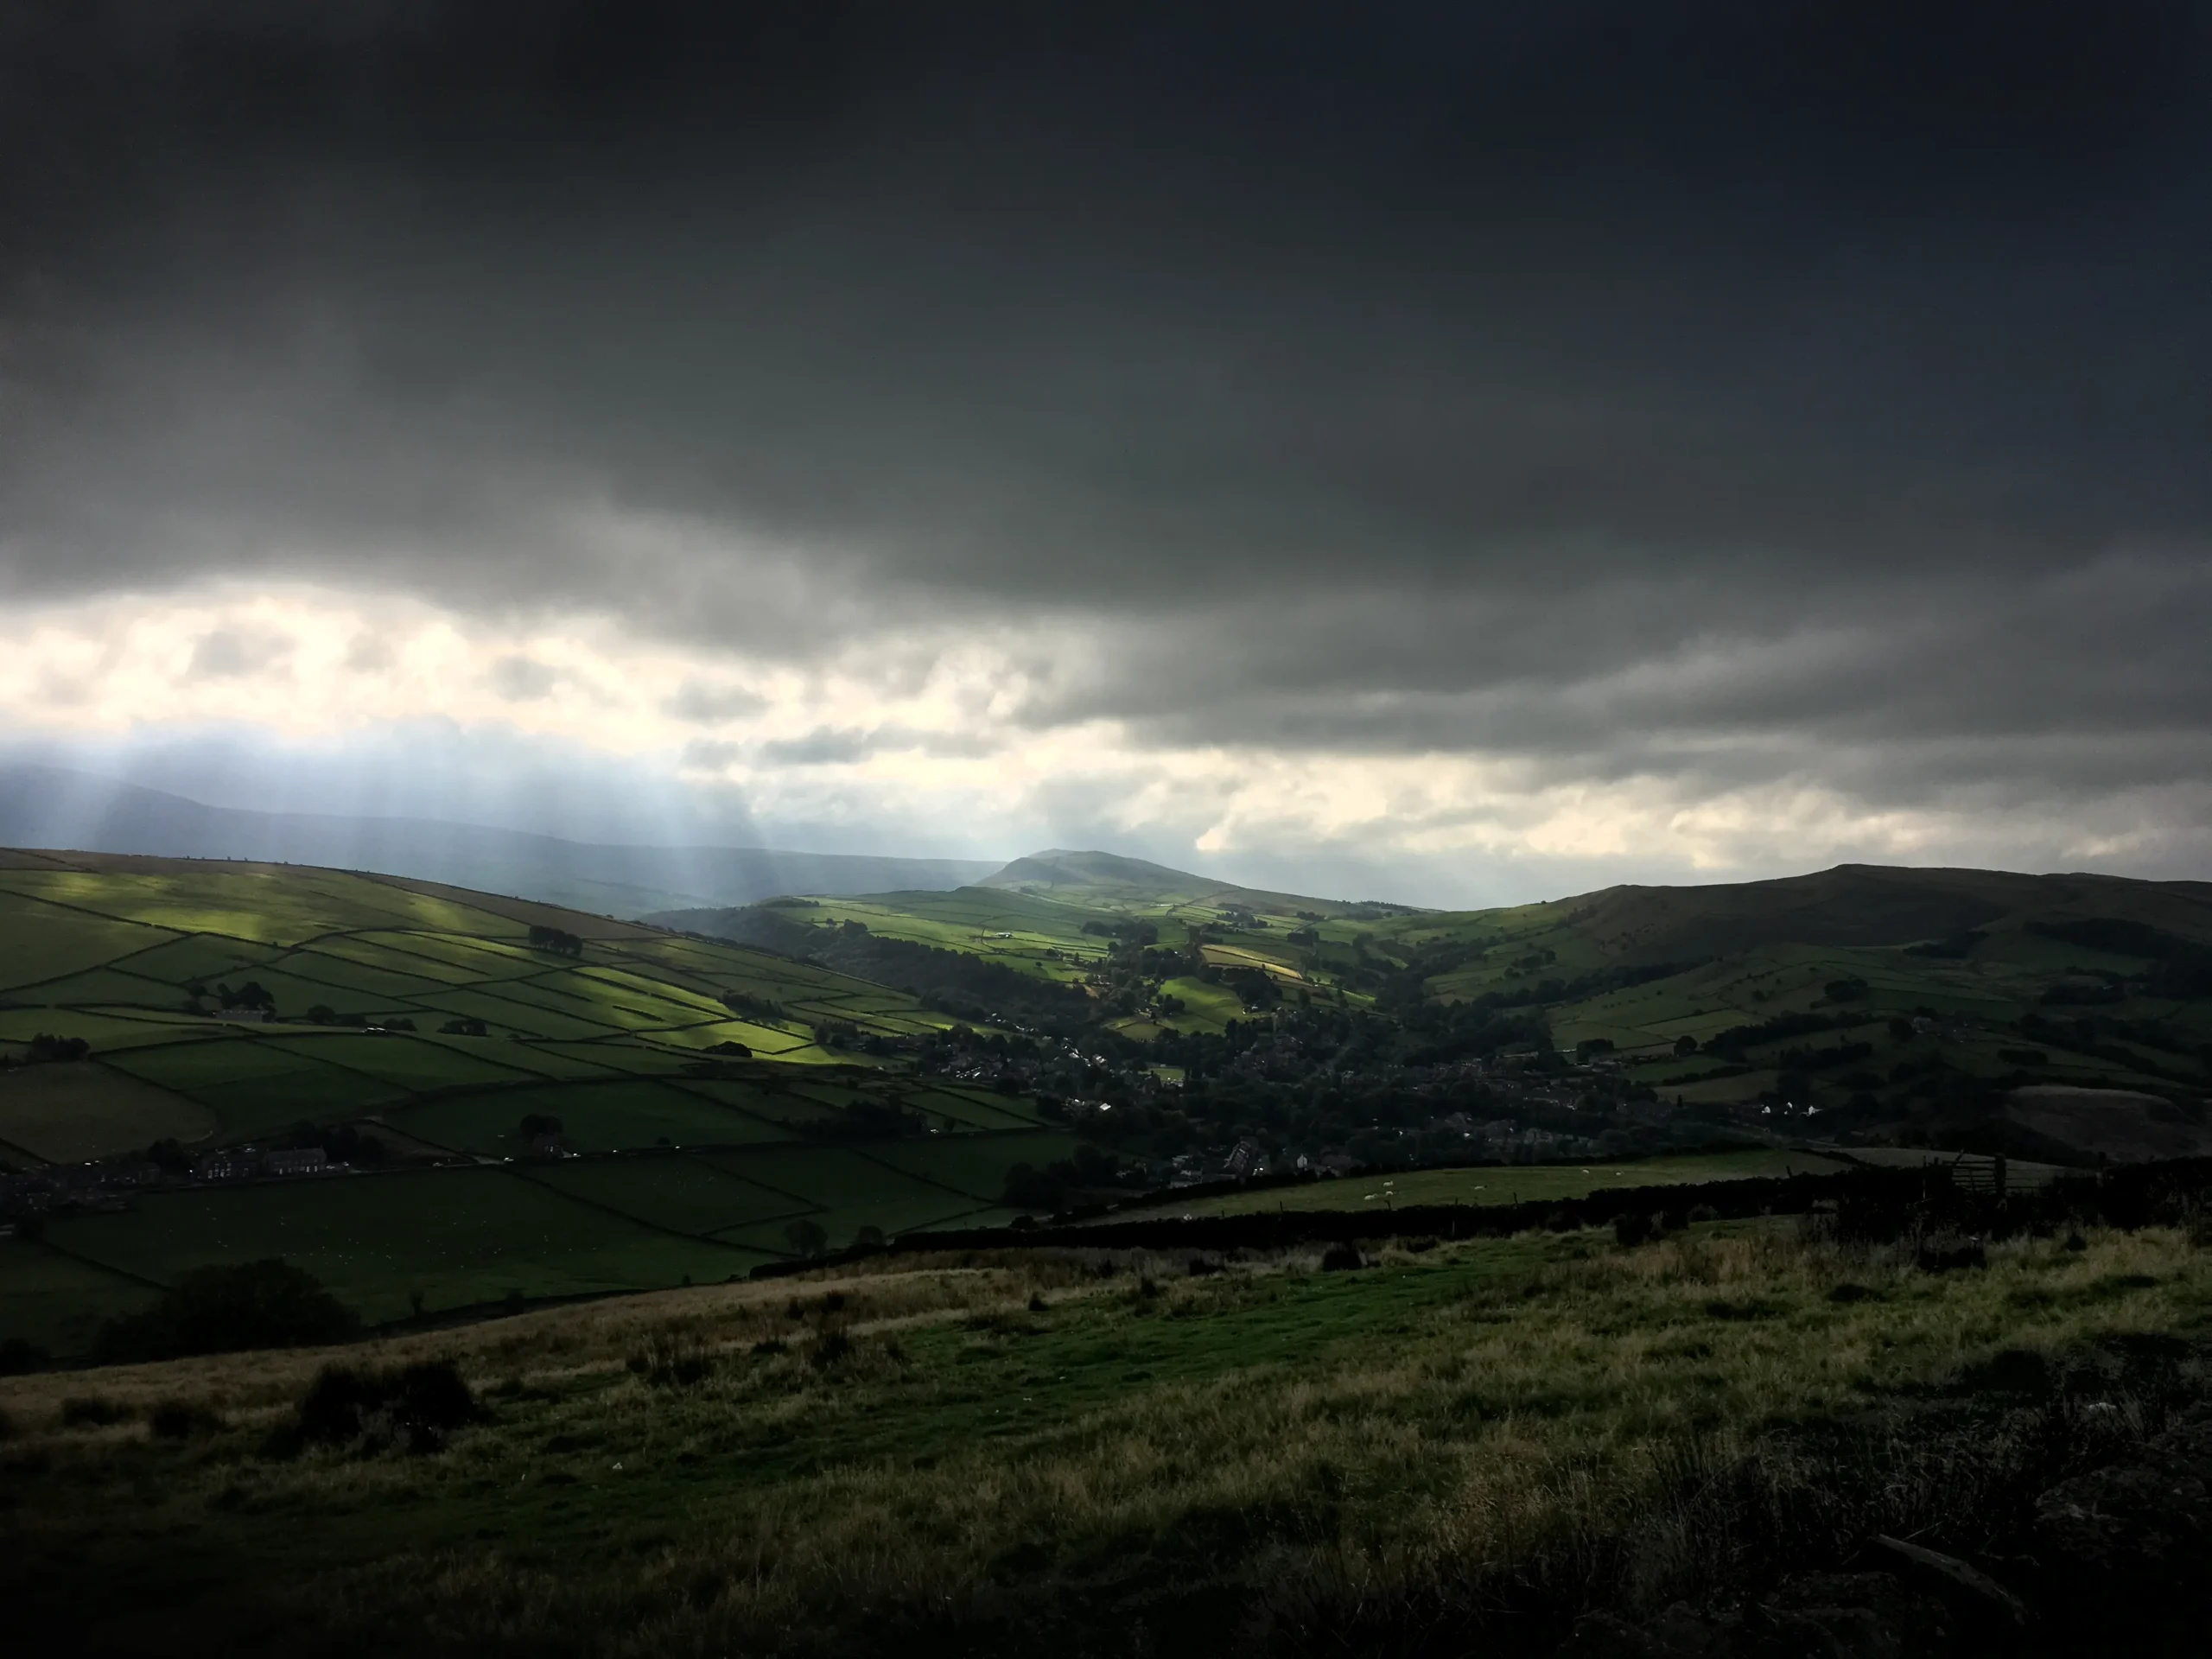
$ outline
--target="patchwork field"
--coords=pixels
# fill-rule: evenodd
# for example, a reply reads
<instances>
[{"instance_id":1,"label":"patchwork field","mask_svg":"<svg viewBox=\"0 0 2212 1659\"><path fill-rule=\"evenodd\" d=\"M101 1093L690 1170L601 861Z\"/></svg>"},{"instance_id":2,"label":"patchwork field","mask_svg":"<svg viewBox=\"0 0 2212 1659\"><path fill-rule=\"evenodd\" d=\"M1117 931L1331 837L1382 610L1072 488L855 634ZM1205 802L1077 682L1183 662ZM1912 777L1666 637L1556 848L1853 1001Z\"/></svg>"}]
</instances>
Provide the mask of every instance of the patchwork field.
<instances>
[{"instance_id":1,"label":"patchwork field","mask_svg":"<svg viewBox=\"0 0 2212 1659\"><path fill-rule=\"evenodd\" d=\"M188 1157L213 1146L308 1144L338 1129L385 1145L388 1166L315 1181L138 1194L125 1212L55 1216L39 1241L0 1242L0 1332L63 1354L82 1351L98 1323L194 1266L278 1255L309 1269L372 1322L442 1308L725 1279L764 1261L849 1243L863 1226L885 1231L995 1218L1007 1167L1065 1156L1070 1141L1015 1098L904 1076L858 1047L824 1047L817 1028L891 1039L950 1023L899 992L765 952L429 884L323 870L86 855L0 853L0 1053L23 1058L39 1036L83 1042L86 1057L0 1069L0 1161L24 1167L132 1154L171 1141ZM554 1122L567 1160L536 1159L524 1122ZM875 1136L895 1109L909 1137L855 1141L848 1117L858 1108ZM450 1167L392 1167L441 1157Z\"/></svg>"},{"instance_id":2,"label":"patchwork field","mask_svg":"<svg viewBox=\"0 0 2212 1659\"><path fill-rule=\"evenodd\" d=\"M0 1150L11 1148L30 1160L51 1163L82 1162L114 1149L117 1145L144 1146L166 1137L188 1142L204 1140L214 1131L216 1114L186 1096L149 1084L120 1069L96 1062L21 1068L0 1074Z\"/></svg>"},{"instance_id":3,"label":"patchwork field","mask_svg":"<svg viewBox=\"0 0 2212 1659\"><path fill-rule=\"evenodd\" d=\"M402 1170L375 1174L143 1192L127 1211L52 1217L32 1238L0 1242L0 1338L21 1338L60 1356L83 1353L101 1319L125 1310L191 1268L278 1256L308 1270L372 1324L502 1302L721 1281L767 1261L850 1245L867 1229L887 1237L937 1226L1001 1225L1016 1213L999 1202L1009 1167L1067 1156L1073 1138L1055 1131L1004 1131L856 1144L818 1144L791 1138L749 1145ZM797 1224L818 1230L795 1238Z\"/></svg>"},{"instance_id":4,"label":"patchwork field","mask_svg":"<svg viewBox=\"0 0 2212 1659\"><path fill-rule=\"evenodd\" d=\"M44 1066L0 1081L0 1140L28 1157L72 1160L128 1152L160 1138L212 1145L282 1134L297 1125L388 1117L418 1141L489 1156L517 1154L524 1112L558 1116L571 1143L590 1150L688 1141L748 1141L820 1113L805 1102L785 1110L772 1103L804 1069L868 1066L866 1054L822 1047L817 1028L830 1023L891 1038L950 1023L885 988L743 947L677 938L649 927L390 878L308 869L74 855L0 854L0 1050L46 1033L88 1043L92 1065L70 1076ZM754 1109L690 1090L688 1072L712 1055L720 1071L743 1071ZM943 1118L1000 1128L1029 1122L1014 1107L948 1101ZM270 1023L223 1020L226 998L273 1008ZM573 952L531 942L533 926L575 939ZM750 1065L718 1053L733 1042L751 1052Z\"/></svg>"}]
</instances>

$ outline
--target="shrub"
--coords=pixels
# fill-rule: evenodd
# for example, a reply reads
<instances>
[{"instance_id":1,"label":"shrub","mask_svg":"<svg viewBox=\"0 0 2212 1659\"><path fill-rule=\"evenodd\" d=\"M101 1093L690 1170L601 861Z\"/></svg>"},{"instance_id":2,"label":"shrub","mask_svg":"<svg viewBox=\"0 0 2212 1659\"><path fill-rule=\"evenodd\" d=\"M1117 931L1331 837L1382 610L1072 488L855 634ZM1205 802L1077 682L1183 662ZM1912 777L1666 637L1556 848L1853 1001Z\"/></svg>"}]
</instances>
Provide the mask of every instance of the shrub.
<instances>
[{"instance_id":1,"label":"shrub","mask_svg":"<svg viewBox=\"0 0 2212 1659\"><path fill-rule=\"evenodd\" d=\"M242 1264L202 1268L184 1272L155 1305L141 1313L105 1324L94 1342L94 1357L102 1364L338 1342L355 1334L359 1318L328 1293L312 1275L280 1260L270 1259Z\"/></svg>"},{"instance_id":2,"label":"shrub","mask_svg":"<svg viewBox=\"0 0 2212 1659\"><path fill-rule=\"evenodd\" d=\"M337 1365L324 1366L300 1402L294 1421L274 1435L266 1451L273 1456L292 1455L307 1445L353 1446L370 1454L394 1446L415 1453L442 1451L451 1431L478 1421L485 1414L453 1360L416 1362L391 1370Z\"/></svg>"},{"instance_id":3,"label":"shrub","mask_svg":"<svg viewBox=\"0 0 2212 1659\"><path fill-rule=\"evenodd\" d=\"M1986 1267L1986 1249L1980 1240L1948 1238L1931 1236L1920 1246L1916 1262L1922 1271L1938 1273L1966 1268L1983 1268Z\"/></svg>"},{"instance_id":4,"label":"shrub","mask_svg":"<svg viewBox=\"0 0 2212 1659\"><path fill-rule=\"evenodd\" d=\"M1366 1265L1357 1248L1351 1243L1340 1242L1329 1246L1321 1257L1320 1267L1323 1271L1341 1271L1359 1269Z\"/></svg>"},{"instance_id":5,"label":"shrub","mask_svg":"<svg viewBox=\"0 0 2212 1659\"><path fill-rule=\"evenodd\" d=\"M643 1351L628 1357L627 1369L654 1388L691 1388L709 1378L717 1368L717 1356L696 1333L661 1331L649 1336Z\"/></svg>"},{"instance_id":6,"label":"shrub","mask_svg":"<svg viewBox=\"0 0 2212 1659\"><path fill-rule=\"evenodd\" d=\"M109 1426L129 1420L133 1414L130 1408L99 1396L70 1396L62 1401L60 1409L60 1424L66 1427Z\"/></svg>"},{"instance_id":7,"label":"shrub","mask_svg":"<svg viewBox=\"0 0 2212 1659\"><path fill-rule=\"evenodd\" d=\"M223 1427L222 1420L213 1413L187 1402L172 1400L158 1403L148 1413L149 1433L155 1438L179 1440L188 1439L198 1433L214 1431Z\"/></svg>"},{"instance_id":8,"label":"shrub","mask_svg":"<svg viewBox=\"0 0 2212 1659\"><path fill-rule=\"evenodd\" d=\"M45 1351L24 1338L17 1337L0 1340L0 1376L23 1375L42 1369L48 1359Z\"/></svg>"}]
</instances>

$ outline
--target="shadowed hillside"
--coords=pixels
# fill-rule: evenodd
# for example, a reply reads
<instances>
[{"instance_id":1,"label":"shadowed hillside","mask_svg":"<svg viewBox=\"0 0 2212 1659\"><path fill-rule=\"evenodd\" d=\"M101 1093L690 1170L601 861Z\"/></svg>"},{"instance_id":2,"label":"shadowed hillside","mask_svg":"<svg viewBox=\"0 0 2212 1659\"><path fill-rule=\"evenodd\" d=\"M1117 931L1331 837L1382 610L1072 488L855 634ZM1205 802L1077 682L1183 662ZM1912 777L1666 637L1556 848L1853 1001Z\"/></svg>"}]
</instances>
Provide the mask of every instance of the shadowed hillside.
<instances>
[{"instance_id":1,"label":"shadowed hillside","mask_svg":"<svg viewBox=\"0 0 2212 1659\"><path fill-rule=\"evenodd\" d=\"M1617 887L1551 906L1607 956L1630 962L1659 962L1732 954L1767 944L1897 945L1944 938L2009 918L2120 918L2145 921L2200 940L2212 940L2212 883L2145 881L2084 874L2031 875L1977 870L1845 865L1827 871L1775 880L1696 887Z\"/></svg>"}]
</instances>

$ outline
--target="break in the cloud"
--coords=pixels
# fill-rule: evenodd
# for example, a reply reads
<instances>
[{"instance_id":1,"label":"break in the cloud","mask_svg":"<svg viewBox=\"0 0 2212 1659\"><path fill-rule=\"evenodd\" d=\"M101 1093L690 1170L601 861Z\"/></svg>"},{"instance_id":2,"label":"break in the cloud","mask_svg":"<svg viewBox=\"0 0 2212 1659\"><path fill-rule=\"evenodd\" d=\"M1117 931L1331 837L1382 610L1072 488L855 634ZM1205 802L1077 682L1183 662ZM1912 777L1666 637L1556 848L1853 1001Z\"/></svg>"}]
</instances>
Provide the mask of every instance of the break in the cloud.
<instances>
[{"instance_id":1,"label":"break in the cloud","mask_svg":"<svg viewBox=\"0 0 2212 1659\"><path fill-rule=\"evenodd\" d=\"M1068 839L1455 899L1685 873L1769 873L1847 856L2212 872L2212 105L2202 13L2192 6L1224 7L1080 19L1071 9L343 3L313 9L186 3L11 13L0 43L0 561L12 610L0 716L52 743L219 728L344 748L426 718L645 765L702 801L741 796L750 820L858 827L990 854Z\"/></svg>"}]
</instances>

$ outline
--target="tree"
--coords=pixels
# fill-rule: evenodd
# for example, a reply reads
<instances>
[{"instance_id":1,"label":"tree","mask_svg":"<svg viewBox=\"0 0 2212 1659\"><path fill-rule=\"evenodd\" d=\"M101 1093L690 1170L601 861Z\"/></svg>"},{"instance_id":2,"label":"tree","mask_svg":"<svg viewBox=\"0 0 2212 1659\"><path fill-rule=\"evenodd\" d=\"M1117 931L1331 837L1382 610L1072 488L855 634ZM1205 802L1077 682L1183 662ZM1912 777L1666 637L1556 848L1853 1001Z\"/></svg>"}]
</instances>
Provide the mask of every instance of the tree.
<instances>
[{"instance_id":1,"label":"tree","mask_svg":"<svg viewBox=\"0 0 2212 1659\"><path fill-rule=\"evenodd\" d=\"M828 1236L823 1228L811 1218L800 1218L791 1223L785 1228L785 1236L795 1251L802 1256L811 1257L823 1254L827 1249Z\"/></svg>"},{"instance_id":2,"label":"tree","mask_svg":"<svg viewBox=\"0 0 2212 1659\"><path fill-rule=\"evenodd\" d=\"M1686 1033L1677 1038L1673 1051L1677 1057L1686 1057L1695 1052L1698 1047L1698 1040L1692 1035Z\"/></svg>"},{"instance_id":3,"label":"tree","mask_svg":"<svg viewBox=\"0 0 2212 1659\"><path fill-rule=\"evenodd\" d=\"M95 1340L94 1355L101 1363L134 1362L259 1349L308 1345L345 1340L358 1331L359 1317L336 1300L313 1275L277 1258L187 1270L149 1309L105 1324Z\"/></svg>"},{"instance_id":4,"label":"tree","mask_svg":"<svg viewBox=\"0 0 2212 1659\"><path fill-rule=\"evenodd\" d=\"M518 1126L521 1137L527 1141L534 1141L543 1136L562 1135L563 1128L562 1119L549 1114L532 1113L523 1116Z\"/></svg>"}]
</instances>

